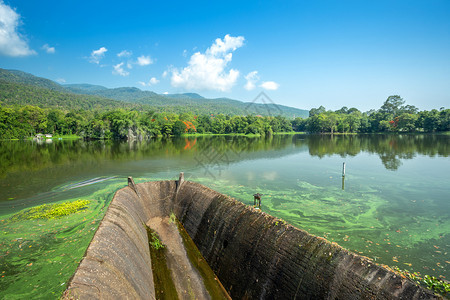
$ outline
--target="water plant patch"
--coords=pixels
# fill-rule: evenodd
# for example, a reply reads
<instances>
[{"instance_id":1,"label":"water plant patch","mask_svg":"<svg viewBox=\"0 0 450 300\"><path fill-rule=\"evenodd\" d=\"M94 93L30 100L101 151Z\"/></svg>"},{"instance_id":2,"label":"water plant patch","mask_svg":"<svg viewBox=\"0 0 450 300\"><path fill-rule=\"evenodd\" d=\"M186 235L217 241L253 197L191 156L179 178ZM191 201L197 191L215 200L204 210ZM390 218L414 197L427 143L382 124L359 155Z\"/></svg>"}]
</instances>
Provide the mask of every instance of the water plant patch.
<instances>
[{"instance_id":1,"label":"water plant patch","mask_svg":"<svg viewBox=\"0 0 450 300\"><path fill-rule=\"evenodd\" d=\"M78 200L65 202L61 203L53 204L45 204L27 209L21 211L15 214L5 221L6 223L17 222L17 221L38 219L55 219L70 215L77 212L81 210L87 209L88 205L91 202L88 200L82 200Z\"/></svg>"}]
</instances>

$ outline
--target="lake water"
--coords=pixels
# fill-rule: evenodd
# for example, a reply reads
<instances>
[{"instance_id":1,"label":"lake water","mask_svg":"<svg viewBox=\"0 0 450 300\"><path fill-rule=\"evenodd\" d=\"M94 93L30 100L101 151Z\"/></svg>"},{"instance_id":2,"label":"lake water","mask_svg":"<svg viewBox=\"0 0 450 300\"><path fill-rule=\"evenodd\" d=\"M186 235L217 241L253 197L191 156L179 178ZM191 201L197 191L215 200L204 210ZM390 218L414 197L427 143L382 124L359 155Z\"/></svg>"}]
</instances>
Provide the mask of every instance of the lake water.
<instances>
[{"instance_id":1,"label":"lake water","mask_svg":"<svg viewBox=\"0 0 450 300\"><path fill-rule=\"evenodd\" d=\"M153 140L148 142L58 141L39 143L28 141L0 141L0 298L12 299L45 294L58 294L63 291L116 190L126 185L126 176L133 176L136 182L164 179L177 179L180 171L185 172L185 179L199 182L250 205L256 192L263 194L261 209L315 235L319 235L383 264L426 274L450 278L450 135L371 135L347 136L277 135L269 138L256 138L223 136ZM87 211L53 221L28 220L23 222L10 222L11 215L31 206L76 199L88 199L92 203ZM342 164L346 163L346 177L342 179Z\"/></svg>"}]
</instances>

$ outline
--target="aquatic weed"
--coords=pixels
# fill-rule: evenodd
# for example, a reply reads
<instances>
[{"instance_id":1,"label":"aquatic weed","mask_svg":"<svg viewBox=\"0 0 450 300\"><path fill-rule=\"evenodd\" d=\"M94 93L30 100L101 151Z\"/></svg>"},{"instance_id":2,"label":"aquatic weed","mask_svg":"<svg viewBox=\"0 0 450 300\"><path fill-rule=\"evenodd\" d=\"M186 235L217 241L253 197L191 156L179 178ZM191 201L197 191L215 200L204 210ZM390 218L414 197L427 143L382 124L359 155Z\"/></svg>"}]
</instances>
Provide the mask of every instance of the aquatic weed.
<instances>
[{"instance_id":1,"label":"aquatic weed","mask_svg":"<svg viewBox=\"0 0 450 300\"><path fill-rule=\"evenodd\" d=\"M434 276L425 275L423 279L423 281L429 289L439 293L447 297L450 296L450 283L444 281Z\"/></svg>"},{"instance_id":2,"label":"aquatic weed","mask_svg":"<svg viewBox=\"0 0 450 300\"><path fill-rule=\"evenodd\" d=\"M76 201L60 203L56 204L45 204L20 211L9 218L6 222L9 223L25 220L46 219L55 219L70 215L79 211L87 208L87 205L91 202L88 200L76 200Z\"/></svg>"},{"instance_id":3,"label":"aquatic weed","mask_svg":"<svg viewBox=\"0 0 450 300\"><path fill-rule=\"evenodd\" d=\"M448 298L450 295L450 283L436 277L435 276L425 275L424 274L423 278L419 272L411 272L407 270L403 270L395 266L392 268L403 276L407 277L412 280L418 284L426 287L431 290L440 294Z\"/></svg>"}]
</instances>

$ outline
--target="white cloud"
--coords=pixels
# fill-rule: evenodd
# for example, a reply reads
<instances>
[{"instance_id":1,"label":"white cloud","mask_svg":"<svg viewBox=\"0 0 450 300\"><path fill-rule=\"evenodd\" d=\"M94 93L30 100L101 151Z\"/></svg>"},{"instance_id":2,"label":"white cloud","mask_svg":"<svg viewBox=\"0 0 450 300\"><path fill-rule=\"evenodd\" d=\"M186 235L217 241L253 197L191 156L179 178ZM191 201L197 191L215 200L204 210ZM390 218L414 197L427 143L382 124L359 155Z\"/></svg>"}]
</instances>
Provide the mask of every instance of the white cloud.
<instances>
[{"instance_id":1,"label":"white cloud","mask_svg":"<svg viewBox=\"0 0 450 300\"><path fill-rule=\"evenodd\" d=\"M241 36L237 37L231 37L231 36L227 34L224 38L224 40L217 38L214 44L206 51L210 53L210 54L214 56L222 54L224 54L230 51L234 51L238 48L242 46L243 46L244 37Z\"/></svg>"},{"instance_id":2,"label":"white cloud","mask_svg":"<svg viewBox=\"0 0 450 300\"><path fill-rule=\"evenodd\" d=\"M144 66L149 65L153 63L153 60L149 57L151 56L147 56L141 55L143 56L138 57L137 64L141 66Z\"/></svg>"},{"instance_id":3,"label":"white cloud","mask_svg":"<svg viewBox=\"0 0 450 300\"><path fill-rule=\"evenodd\" d=\"M228 64L232 59L232 52L243 45L244 39L242 36L234 37L226 35L223 40L219 38L203 53L197 52L192 55L186 67L180 71L176 69L172 70L171 84L175 87L180 87L189 90L195 89L204 90L211 90L228 91L235 83L239 75L239 71L234 69L225 70Z\"/></svg>"},{"instance_id":4,"label":"white cloud","mask_svg":"<svg viewBox=\"0 0 450 300\"><path fill-rule=\"evenodd\" d=\"M277 90L279 88L279 84L273 81L268 81L264 82L259 86L267 90Z\"/></svg>"},{"instance_id":5,"label":"white cloud","mask_svg":"<svg viewBox=\"0 0 450 300\"><path fill-rule=\"evenodd\" d=\"M165 71L162 73L162 77L165 78L167 77L168 73L168 71Z\"/></svg>"},{"instance_id":6,"label":"white cloud","mask_svg":"<svg viewBox=\"0 0 450 300\"><path fill-rule=\"evenodd\" d=\"M256 74L259 72L255 71L253 71L249 73L245 76L245 78L247 81L247 82L244 87L247 90L252 90L256 87L256 83L259 79L259 76Z\"/></svg>"},{"instance_id":7,"label":"white cloud","mask_svg":"<svg viewBox=\"0 0 450 300\"><path fill-rule=\"evenodd\" d=\"M153 77L148 81L150 82L146 83L141 81L137 82L143 86L149 86L158 84L160 82L157 78Z\"/></svg>"},{"instance_id":8,"label":"white cloud","mask_svg":"<svg viewBox=\"0 0 450 300\"><path fill-rule=\"evenodd\" d=\"M30 49L28 43L24 37L17 31L20 24L20 15L13 9L0 0L0 55L10 56L13 57L26 56L36 54L34 50Z\"/></svg>"},{"instance_id":9,"label":"white cloud","mask_svg":"<svg viewBox=\"0 0 450 300\"><path fill-rule=\"evenodd\" d=\"M170 94L167 92L162 93L165 95L166 95Z\"/></svg>"},{"instance_id":10,"label":"white cloud","mask_svg":"<svg viewBox=\"0 0 450 300\"><path fill-rule=\"evenodd\" d=\"M57 81L56 82L60 83L64 83L67 81L63 78L59 78L55 80Z\"/></svg>"},{"instance_id":11,"label":"white cloud","mask_svg":"<svg viewBox=\"0 0 450 300\"><path fill-rule=\"evenodd\" d=\"M132 54L132 52L127 50L124 50L122 51L116 55L121 58L122 57L130 57Z\"/></svg>"},{"instance_id":12,"label":"white cloud","mask_svg":"<svg viewBox=\"0 0 450 300\"><path fill-rule=\"evenodd\" d=\"M109 51L104 47L102 47L97 50L93 50L90 57L90 62L92 63L99 64L100 60L104 57L106 52Z\"/></svg>"},{"instance_id":13,"label":"white cloud","mask_svg":"<svg viewBox=\"0 0 450 300\"><path fill-rule=\"evenodd\" d=\"M123 67L124 63L123 62L113 66L114 69L113 74L116 74L122 76L128 76L129 74L129 72L124 70Z\"/></svg>"},{"instance_id":14,"label":"white cloud","mask_svg":"<svg viewBox=\"0 0 450 300\"><path fill-rule=\"evenodd\" d=\"M127 68L130 69L134 68L133 67L131 63L129 61L127 64Z\"/></svg>"},{"instance_id":15,"label":"white cloud","mask_svg":"<svg viewBox=\"0 0 450 300\"><path fill-rule=\"evenodd\" d=\"M46 53L50 54L54 54L55 53L55 49L54 47L50 47L48 44L44 44L42 47L42 49L46 51Z\"/></svg>"},{"instance_id":16,"label":"white cloud","mask_svg":"<svg viewBox=\"0 0 450 300\"><path fill-rule=\"evenodd\" d=\"M183 50L183 55L182 53L183 57L187 57L187 50L185 50L187 49Z\"/></svg>"}]
</instances>

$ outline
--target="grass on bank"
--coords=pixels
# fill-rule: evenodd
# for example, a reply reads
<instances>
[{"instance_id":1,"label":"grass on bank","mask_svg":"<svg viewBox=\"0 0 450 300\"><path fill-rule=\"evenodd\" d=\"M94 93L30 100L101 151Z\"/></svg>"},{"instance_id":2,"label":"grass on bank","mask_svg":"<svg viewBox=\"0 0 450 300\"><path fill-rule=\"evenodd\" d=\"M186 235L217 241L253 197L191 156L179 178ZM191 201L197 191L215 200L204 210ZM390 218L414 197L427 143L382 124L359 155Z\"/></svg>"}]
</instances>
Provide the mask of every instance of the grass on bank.
<instances>
[{"instance_id":1,"label":"grass on bank","mask_svg":"<svg viewBox=\"0 0 450 300\"><path fill-rule=\"evenodd\" d=\"M81 139L82 137L78 135L70 134L72 135L56 135L51 138L53 139Z\"/></svg>"}]
</instances>

